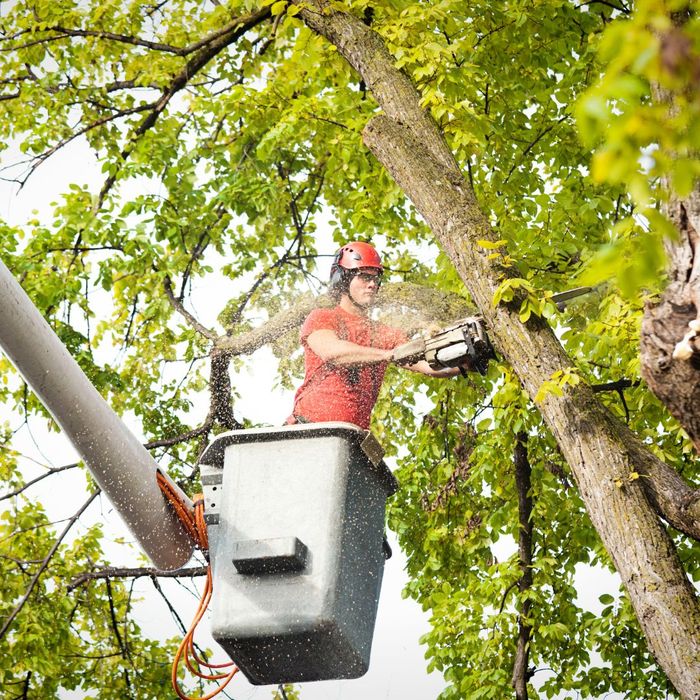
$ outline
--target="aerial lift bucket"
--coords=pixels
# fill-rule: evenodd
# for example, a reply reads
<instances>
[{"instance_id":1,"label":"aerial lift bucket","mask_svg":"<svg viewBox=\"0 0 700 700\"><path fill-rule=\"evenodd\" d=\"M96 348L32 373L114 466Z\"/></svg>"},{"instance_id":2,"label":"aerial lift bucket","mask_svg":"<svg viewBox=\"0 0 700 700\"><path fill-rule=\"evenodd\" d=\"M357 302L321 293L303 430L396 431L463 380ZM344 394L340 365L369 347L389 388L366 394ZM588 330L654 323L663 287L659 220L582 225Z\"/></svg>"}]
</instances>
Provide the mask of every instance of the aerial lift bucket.
<instances>
[{"instance_id":1,"label":"aerial lift bucket","mask_svg":"<svg viewBox=\"0 0 700 700\"><path fill-rule=\"evenodd\" d=\"M213 578L212 635L254 685L360 677L367 671L385 558L383 540L386 499L397 490L397 482L382 460L383 451L372 434L348 423L334 422L228 432L217 437L200 459Z\"/></svg>"}]
</instances>

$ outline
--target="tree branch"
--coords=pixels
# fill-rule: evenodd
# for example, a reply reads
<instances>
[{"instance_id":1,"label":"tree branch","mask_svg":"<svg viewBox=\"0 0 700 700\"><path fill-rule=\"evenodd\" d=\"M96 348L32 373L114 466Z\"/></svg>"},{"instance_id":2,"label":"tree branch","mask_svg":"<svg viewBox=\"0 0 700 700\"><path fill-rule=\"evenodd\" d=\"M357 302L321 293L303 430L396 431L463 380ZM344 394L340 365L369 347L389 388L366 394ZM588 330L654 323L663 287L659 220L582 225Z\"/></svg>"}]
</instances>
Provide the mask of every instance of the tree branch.
<instances>
[{"instance_id":1,"label":"tree branch","mask_svg":"<svg viewBox=\"0 0 700 700\"><path fill-rule=\"evenodd\" d=\"M178 625L182 634L186 634L187 628L176 610L162 589L158 579L156 576L151 576L151 580L154 587L164 601L170 612L172 617Z\"/></svg>"},{"instance_id":2,"label":"tree branch","mask_svg":"<svg viewBox=\"0 0 700 700\"><path fill-rule=\"evenodd\" d=\"M498 235L482 210L433 119L421 106L421 95L397 67L384 42L355 16L319 0L293 0L307 25L330 40L366 82L384 113L372 118L363 131L363 141L385 167L414 204L450 258L487 323L494 344L509 363L540 412L572 470L592 522L612 558L624 584L649 647L678 692L693 698L700 683L700 668L683 662L700 654L700 604L673 543L639 483L632 476L628 444L620 440L621 423L613 418L585 383L566 389L560 396L550 393L541 399L540 389L558 372L575 366L544 319L531 317L525 324L519 320L517 304L492 304L505 278L514 273L488 254L479 241L496 241ZM648 452L632 434L628 435L640 451ZM684 655L673 653L681 647Z\"/></svg>"},{"instance_id":3,"label":"tree branch","mask_svg":"<svg viewBox=\"0 0 700 700\"><path fill-rule=\"evenodd\" d=\"M27 602L34 588L38 582L41 576L46 569L61 543L73 526L101 491L98 489L88 498L75 515L71 517L61 534L57 538L30 582L24 594L13 610L5 621L0 631L0 640L4 637L17 616Z\"/></svg>"},{"instance_id":4,"label":"tree branch","mask_svg":"<svg viewBox=\"0 0 700 700\"><path fill-rule=\"evenodd\" d=\"M146 48L150 50L174 54L180 56L186 55L187 48L178 47L171 45L141 39L137 37L104 31L75 29L64 27L60 25L56 25L46 30L62 34L57 39L72 37L91 37Z\"/></svg>"},{"instance_id":5,"label":"tree branch","mask_svg":"<svg viewBox=\"0 0 700 700\"><path fill-rule=\"evenodd\" d=\"M37 483L48 477L61 472L78 467L80 463L72 463L74 464L65 465L60 467L52 468L43 474L31 480L22 486L13 491L0 496L0 501L8 499L18 495Z\"/></svg>"},{"instance_id":6,"label":"tree branch","mask_svg":"<svg viewBox=\"0 0 700 700\"><path fill-rule=\"evenodd\" d=\"M210 355L210 377L209 381L210 399L210 407L205 424L217 423L228 430L239 430L244 426L237 421L233 413L230 377L228 371L230 359L230 355L215 346Z\"/></svg>"},{"instance_id":7,"label":"tree branch","mask_svg":"<svg viewBox=\"0 0 700 700\"><path fill-rule=\"evenodd\" d=\"M163 282L166 295L171 305L179 314L183 316L196 331L209 340L215 341L217 337L216 333L202 325L196 318L185 309L181 301L176 298L173 291L172 281L169 275L166 275Z\"/></svg>"},{"instance_id":8,"label":"tree branch","mask_svg":"<svg viewBox=\"0 0 700 700\"><path fill-rule=\"evenodd\" d=\"M27 174L22 178L21 187L23 187L31 175L35 172L38 167L59 150L74 140L94 129L126 116L137 113L146 111L153 108L155 104L151 103L150 104L142 105L129 109L119 111L90 123L74 132L68 137L65 138L40 155L32 159L32 163Z\"/></svg>"},{"instance_id":9,"label":"tree branch","mask_svg":"<svg viewBox=\"0 0 700 700\"><path fill-rule=\"evenodd\" d=\"M198 437L208 432L212 427L210 422L205 422L199 427L187 432L169 438L165 438L144 443L144 447L149 450L150 450L162 447L169 447L189 440L193 438Z\"/></svg>"},{"instance_id":10,"label":"tree branch","mask_svg":"<svg viewBox=\"0 0 700 700\"><path fill-rule=\"evenodd\" d=\"M247 32L271 16L271 6L267 6L247 15L236 19L203 43L198 42L203 48L190 59L185 66L171 81L149 115L143 120L130 137L127 145L120 154L122 161L126 161L140 139L156 122L174 96L187 85L192 78L211 60L224 49L236 41ZM97 210L101 207L108 193L116 182L118 171L114 171L105 181L98 197Z\"/></svg>"},{"instance_id":11,"label":"tree branch","mask_svg":"<svg viewBox=\"0 0 700 700\"><path fill-rule=\"evenodd\" d=\"M504 184L508 182L512 174L532 148L548 133L570 117L570 114L566 114L541 131L535 138L523 151L518 159L513 164L504 180Z\"/></svg>"},{"instance_id":12,"label":"tree branch","mask_svg":"<svg viewBox=\"0 0 700 700\"><path fill-rule=\"evenodd\" d=\"M112 589L111 581L108 577L105 581L109 606L111 626L115 636L121 657L129 662L130 658L127 647L119 630L119 626L116 614ZM127 668L124 669L126 687L129 691L132 690Z\"/></svg>"},{"instance_id":13,"label":"tree branch","mask_svg":"<svg viewBox=\"0 0 700 700\"><path fill-rule=\"evenodd\" d=\"M78 587L95 580L115 578L132 578L134 579L143 577L170 578L187 578L206 575L207 567L203 566L197 567L182 568L175 570L162 570L151 567L132 568L120 567L109 567L97 571L85 572L73 579L67 587L67 592L71 592Z\"/></svg>"},{"instance_id":14,"label":"tree branch","mask_svg":"<svg viewBox=\"0 0 700 700\"><path fill-rule=\"evenodd\" d=\"M602 384L595 384L591 385L591 389L594 393L598 393L610 391L614 391L618 392L624 389L635 387L640 385L640 381L633 381L625 379L615 381Z\"/></svg>"},{"instance_id":15,"label":"tree branch","mask_svg":"<svg viewBox=\"0 0 700 700\"><path fill-rule=\"evenodd\" d=\"M523 595L533 584L532 562L533 548L533 525L532 521L533 501L531 493L531 466L529 462L527 447L527 434L519 432L514 452L515 478L518 497L519 529L519 567L521 571L518 587L520 593L518 627L519 631L512 677L512 684L515 690L517 700L528 700L527 683L531 675L528 668L529 660L529 645L532 627L529 621L531 609L531 601Z\"/></svg>"}]
</instances>

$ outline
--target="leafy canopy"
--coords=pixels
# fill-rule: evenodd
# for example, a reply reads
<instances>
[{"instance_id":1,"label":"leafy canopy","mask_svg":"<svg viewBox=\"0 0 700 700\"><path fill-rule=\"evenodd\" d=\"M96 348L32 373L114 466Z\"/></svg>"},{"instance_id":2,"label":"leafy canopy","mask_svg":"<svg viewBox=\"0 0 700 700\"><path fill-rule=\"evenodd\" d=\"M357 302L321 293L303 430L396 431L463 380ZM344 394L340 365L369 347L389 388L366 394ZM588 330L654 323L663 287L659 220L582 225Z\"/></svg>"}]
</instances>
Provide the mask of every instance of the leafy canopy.
<instances>
[{"instance_id":1,"label":"leafy canopy","mask_svg":"<svg viewBox=\"0 0 700 700\"><path fill-rule=\"evenodd\" d=\"M89 185L68 183L50 218L0 225L0 254L95 384L119 412L137 417L146 439L173 438L201 425L205 417L192 403L208 386L208 355L217 334L242 335L318 286L317 258L348 238L371 239L382 248L393 278L465 295L448 259L434 251L428 231L396 185L362 146L361 130L378 108L369 91L329 44L302 24L295 9L284 2L132 2L20 0L7 8L0 22L0 148L5 148L2 176L23 183L58 149L79 146L93 154L103 174ZM529 293L520 314L540 313L546 295L589 280L602 286L552 318L579 374L552 378L549 392L582 378L593 383L640 379L637 345L643 295L658 290L662 260L660 240L669 228L653 206L672 189L683 196L698 176L698 102L687 97L700 35L696 16L682 32L669 19L681 5L649 0L634 8L616 2L405 0L334 3L369 22L419 89L503 242L491 252L517 268L518 285ZM398 461L402 490L391 506L390 523L410 557L408 590L432 615L432 630L424 639L430 664L450 682L444 698L504 697L508 693L522 602L530 601L530 661L539 672L531 680L546 696L577 692L588 698L619 690L631 698L663 697L668 685L648 653L624 595L606 593L591 607L578 595L584 565L611 567L552 439L507 367L494 363L486 377L460 382L426 382L392 370L375 413L374 429ZM161 666L170 649L129 633L132 654L107 655L86 673L86 645L116 645L105 604L128 614L126 591L117 581L62 594L66 581L101 561L98 529L61 549L8 638L0 666L3 688L30 687L29 697L55 697L59 686L123 697L124 669L140 674L153 697L168 696ZM39 503L16 497L5 519L3 601L15 601L52 540ZM651 395L636 383L622 394L606 393L605 402L671 464L687 470L690 450L684 437ZM532 469L533 585L519 593L517 498L512 455L517 434L525 434ZM210 334L203 334L178 312L196 282L226 281L227 298L207 300L222 315ZM22 415L46 415L2 361L1 401ZM200 445L189 439L155 452L175 476L189 477ZM289 338L277 343L282 384L298 382L300 367ZM699 576L698 546L680 542L691 576ZM652 83L673 94L672 106L652 101ZM9 484L23 478L10 458L3 462Z\"/></svg>"}]
</instances>

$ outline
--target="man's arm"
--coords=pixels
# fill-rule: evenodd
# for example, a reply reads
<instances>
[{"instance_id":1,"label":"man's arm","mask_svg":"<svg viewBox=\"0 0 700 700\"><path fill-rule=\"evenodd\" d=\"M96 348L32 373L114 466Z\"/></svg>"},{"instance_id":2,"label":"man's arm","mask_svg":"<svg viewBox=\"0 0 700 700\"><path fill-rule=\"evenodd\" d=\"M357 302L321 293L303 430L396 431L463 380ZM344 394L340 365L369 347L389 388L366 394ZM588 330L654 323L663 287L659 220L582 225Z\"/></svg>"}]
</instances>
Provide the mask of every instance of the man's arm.
<instances>
[{"instance_id":1,"label":"man's arm","mask_svg":"<svg viewBox=\"0 0 700 700\"><path fill-rule=\"evenodd\" d=\"M332 329L320 329L309 334L306 341L311 350L324 361L339 365L373 364L391 361L393 350L364 346L340 339ZM417 372L431 377L448 378L460 375L460 368L447 368L436 370L430 367L427 361L422 360L410 365L399 365L406 369ZM468 372L471 368L468 364L463 367Z\"/></svg>"},{"instance_id":2,"label":"man's arm","mask_svg":"<svg viewBox=\"0 0 700 700\"><path fill-rule=\"evenodd\" d=\"M456 376L460 374L460 369L457 367L450 367L437 370L432 368L427 361L422 360L411 365L402 365L406 369L423 374L427 376L442 378L447 378ZM465 371L469 368L468 367L464 367Z\"/></svg>"},{"instance_id":3,"label":"man's arm","mask_svg":"<svg viewBox=\"0 0 700 700\"><path fill-rule=\"evenodd\" d=\"M310 333L306 340L310 349L324 361L338 365L373 364L391 361L392 351L378 348L359 345L339 338L333 330L327 329L320 329Z\"/></svg>"}]
</instances>

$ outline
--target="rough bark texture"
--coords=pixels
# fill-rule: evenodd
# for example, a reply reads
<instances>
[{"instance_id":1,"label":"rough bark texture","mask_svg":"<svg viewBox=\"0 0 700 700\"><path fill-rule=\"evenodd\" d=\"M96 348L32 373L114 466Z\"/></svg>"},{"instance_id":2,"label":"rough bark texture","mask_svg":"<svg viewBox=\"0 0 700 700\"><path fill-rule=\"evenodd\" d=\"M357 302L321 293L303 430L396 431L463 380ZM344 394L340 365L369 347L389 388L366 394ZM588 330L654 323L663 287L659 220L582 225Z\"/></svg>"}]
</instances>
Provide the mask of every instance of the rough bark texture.
<instances>
[{"instance_id":1,"label":"rough bark texture","mask_svg":"<svg viewBox=\"0 0 700 700\"><path fill-rule=\"evenodd\" d=\"M641 364L642 374L650 388L680 423L694 443L696 450L700 453L700 413L697 409L700 401L700 333L688 342L694 353L687 359L673 358L673 350L689 331L688 323L700 319L700 185L684 200L673 197L664 204L664 212L673 223L678 232L678 240L665 240L668 263L667 271L669 283L659 301L649 304L645 310L641 334ZM685 66L693 65L695 100L700 82L700 58L692 51L692 45L682 31L682 27L692 16L687 8L671 15L676 26L667 30L659 37L663 64L666 71L673 74ZM653 96L656 102L667 107L672 115L676 111L674 95L657 84L652 86Z\"/></svg>"},{"instance_id":2,"label":"rough bark texture","mask_svg":"<svg viewBox=\"0 0 700 700\"><path fill-rule=\"evenodd\" d=\"M641 361L643 377L651 389L681 424L693 441L697 451L700 452L700 382L700 335L690 341L695 348L695 354L689 359L673 359L672 354L676 345L689 332L688 323L700 317L700 194L699 188L684 200L672 199L664 209L679 232L678 241L666 240L669 283L659 301L646 306L641 333Z\"/></svg>"},{"instance_id":3,"label":"rough bark texture","mask_svg":"<svg viewBox=\"0 0 700 700\"><path fill-rule=\"evenodd\" d=\"M532 561L533 543L533 526L531 518L533 507L533 500L531 494L531 469L527 449L527 435L521 432L518 436L514 454L515 477L518 496L519 528L519 566L522 573L517 586L521 594L531 588L533 583ZM523 598L519 612L518 629L519 629L512 677L512 682L517 700L528 700L527 684L530 677L529 664L529 645L532 628L528 620L531 612L531 601Z\"/></svg>"},{"instance_id":4,"label":"rough bark texture","mask_svg":"<svg viewBox=\"0 0 700 700\"><path fill-rule=\"evenodd\" d=\"M360 21L319 2L306 1L300 14L309 26L333 42L352 66L358 71L387 115L374 118L364 130L365 143L408 195L432 229L439 243L450 257L488 325L495 345L510 363L533 400L542 384L556 372L573 366L551 329L539 318L522 325L515 310L502 305L493 309L492 298L506 271L488 258L488 251L476 243L480 239L497 240L433 121L420 109L419 96L407 78L397 68L380 38ZM607 548L624 583L651 650L679 693L686 699L700 697L700 607L668 534L648 501L641 480L631 476L640 466L630 461L644 447L625 443L616 421L596 399L589 386L580 385L560 397L549 394L537 405L573 472L592 521Z\"/></svg>"}]
</instances>

